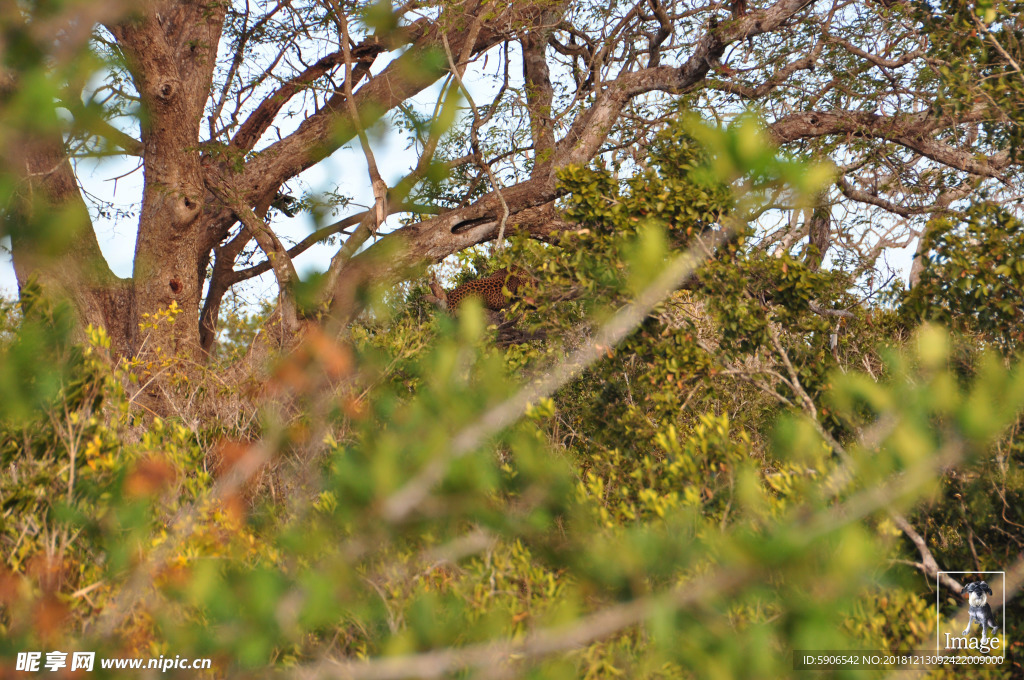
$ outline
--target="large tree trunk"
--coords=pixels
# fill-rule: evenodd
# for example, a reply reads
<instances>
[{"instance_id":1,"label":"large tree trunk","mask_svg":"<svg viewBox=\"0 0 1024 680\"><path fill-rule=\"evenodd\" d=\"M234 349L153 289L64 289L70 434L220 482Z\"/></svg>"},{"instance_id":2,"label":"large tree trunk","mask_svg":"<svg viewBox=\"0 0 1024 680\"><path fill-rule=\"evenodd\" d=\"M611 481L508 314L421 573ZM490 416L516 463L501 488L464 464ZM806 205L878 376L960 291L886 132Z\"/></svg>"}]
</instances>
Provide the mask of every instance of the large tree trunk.
<instances>
[{"instance_id":1,"label":"large tree trunk","mask_svg":"<svg viewBox=\"0 0 1024 680\"><path fill-rule=\"evenodd\" d=\"M134 308L131 282L117 277L111 272L101 252L71 166L59 137L58 127L48 131L39 131L18 143L6 145L8 156L4 160L8 169L21 178L21 187L11 214L15 228L11 230L13 261L19 288L23 291L31 284L37 285L48 298L68 301L79 316L78 339L84 339L83 329L89 325L106 328L114 347L130 347L133 334L130 321Z\"/></svg>"},{"instance_id":2,"label":"large tree trunk","mask_svg":"<svg viewBox=\"0 0 1024 680\"><path fill-rule=\"evenodd\" d=\"M61 136L62 125L53 110L45 113L47 120L26 133L20 142L5 144L5 166L20 178L17 202L10 214L13 258L20 289L35 282L49 298L67 300L78 314L80 340L87 325L106 327L115 357L131 357L142 351L183 358L185 368L199 357L199 309L209 248L202 216L220 211L206 191L199 144L199 126L209 94L226 7L223 2L180 3L172 1L145 5L132 19L108 25L125 56L141 99L142 144L128 144L143 160L145 180L132 279L122 281L111 272L102 255ZM147 315L152 319L174 304L180 310L173 324L166 320L140 325ZM159 408L161 388L157 380L148 382L153 399L143 399ZM8 89L19 86L10 79Z\"/></svg>"},{"instance_id":3,"label":"large tree trunk","mask_svg":"<svg viewBox=\"0 0 1024 680\"><path fill-rule=\"evenodd\" d=\"M143 314L153 314L176 304L180 311L174 324L162 323L145 330L149 347L189 359L199 359L199 309L207 259L201 218L207 197L200 159L199 126L209 94L226 5L217 2L190 4L169 2L155 6L142 18L110 27L127 57L144 108L142 134L145 180L133 271L135 301L133 325L137 328Z\"/></svg>"}]
</instances>

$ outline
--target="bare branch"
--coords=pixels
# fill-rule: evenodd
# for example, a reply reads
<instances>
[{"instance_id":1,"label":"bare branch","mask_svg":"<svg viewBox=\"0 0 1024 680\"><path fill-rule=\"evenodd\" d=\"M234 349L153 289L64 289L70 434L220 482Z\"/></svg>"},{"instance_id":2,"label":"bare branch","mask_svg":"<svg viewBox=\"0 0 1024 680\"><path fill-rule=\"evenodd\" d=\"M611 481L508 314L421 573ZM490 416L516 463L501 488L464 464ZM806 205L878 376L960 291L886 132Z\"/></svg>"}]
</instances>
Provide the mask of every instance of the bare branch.
<instances>
[{"instance_id":1,"label":"bare branch","mask_svg":"<svg viewBox=\"0 0 1024 680\"><path fill-rule=\"evenodd\" d=\"M347 18L335 0L330 0L340 31L345 67L345 79L344 83L345 103L348 109L350 119L358 137L366 160L375 202L372 224L369 229L375 233L388 214L387 205L388 187L379 172L372 150L353 97L353 81L354 73Z\"/></svg>"},{"instance_id":2,"label":"bare branch","mask_svg":"<svg viewBox=\"0 0 1024 680\"><path fill-rule=\"evenodd\" d=\"M766 79L759 85L753 88L741 84L714 80L705 81L704 87L738 95L748 100L759 100L786 82L798 71L814 69L822 50L822 43L818 42L812 49L808 55L789 62L770 77Z\"/></svg>"},{"instance_id":3,"label":"bare branch","mask_svg":"<svg viewBox=\"0 0 1024 680\"><path fill-rule=\"evenodd\" d=\"M929 208L904 205L899 205L878 196L856 188L845 178L839 178L838 186L843 194L852 200L876 206L892 213L907 217L931 213L935 209Z\"/></svg>"},{"instance_id":4,"label":"bare branch","mask_svg":"<svg viewBox=\"0 0 1024 680\"><path fill-rule=\"evenodd\" d=\"M459 9L458 22L447 9L438 22L423 21L403 33L414 44L385 67L382 72L366 81L352 97L364 127L372 121L370 115L376 116L397 106L436 82L448 69L437 71L421 68L425 55L433 50L443 48L442 35L446 36L453 54L477 55L504 41L507 36L507 25L533 25L541 11L534 3L511 3L496 14L488 16L474 37L457 27L472 18ZM257 197L272 192L285 181L318 162L354 137L355 130L338 135L335 123L342 107L346 106L343 93L330 98L325 106L302 122L293 133L269 147L246 165L242 186L251 187L250 194ZM457 25L445 31L442 26ZM491 12L490 6L480 11Z\"/></svg>"},{"instance_id":5,"label":"bare branch","mask_svg":"<svg viewBox=\"0 0 1024 680\"><path fill-rule=\"evenodd\" d=\"M219 198L231 209L242 223L249 234L257 243L266 256L274 272L279 288L279 305L282 316L283 331L287 336L298 330L298 312L293 293L293 288L298 279L293 263L286 250L272 229L249 208L242 200L242 193L225 178L207 172L207 184L215 194Z\"/></svg>"},{"instance_id":6,"label":"bare branch","mask_svg":"<svg viewBox=\"0 0 1024 680\"><path fill-rule=\"evenodd\" d=\"M855 111L807 112L787 116L770 125L768 129L775 142L781 144L796 140L831 135L882 139L894 142L943 164L979 176L999 178L1011 160L1009 152L1000 152L988 158L978 158L976 154L969 151L957 149L937 139L936 132L959 124L991 120L993 115L986 107L976 106L954 119L947 116L937 116L929 112L891 116Z\"/></svg>"},{"instance_id":7,"label":"bare branch","mask_svg":"<svg viewBox=\"0 0 1024 680\"><path fill-rule=\"evenodd\" d=\"M894 69L903 67L926 55L925 50L919 49L903 54L893 59L888 59L871 53L858 47L850 42L832 35L826 35L825 39L841 46L849 52L876 66L887 69Z\"/></svg>"},{"instance_id":8,"label":"bare branch","mask_svg":"<svg viewBox=\"0 0 1024 680\"><path fill-rule=\"evenodd\" d=\"M732 590L753 578L752 570L742 568L724 571L709 577L701 577L669 591L604 608L567 626L535 630L520 640L504 640L395 658L382 658L366 662L352 661L326 662L315 668L296 670L295 677L304 680L316 680L320 678L343 678L347 680L399 680L405 678L441 678L466 669L481 669L483 674L474 677L506 677L504 664L513 659L533 659L580 648L649 619L655 612L667 607L682 609L696 604L705 598L714 598Z\"/></svg>"},{"instance_id":9,"label":"bare branch","mask_svg":"<svg viewBox=\"0 0 1024 680\"><path fill-rule=\"evenodd\" d=\"M889 516L893 521L914 544L922 558L922 562L913 565L931 578L936 578L959 596L963 586L947 573L939 573L939 567L924 538L920 535L903 515L895 511L890 511Z\"/></svg>"},{"instance_id":10,"label":"bare branch","mask_svg":"<svg viewBox=\"0 0 1024 680\"><path fill-rule=\"evenodd\" d=\"M288 257L293 259L314 245L323 241L334 234L345 233L351 227L359 225L370 215L372 211L362 211L318 229L287 250ZM264 261L246 269L234 271L231 278L234 284L260 275L272 269L270 261ZM388 216L404 212L415 212L419 214L435 214L440 211L432 206L401 204L394 204L388 203Z\"/></svg>"},{"instance_id":11,"label":"bare branch","mask_svg":"<svg viewBox=\"0 0 1024 680\"><path fill-rule=\"evenodd\" d=\"M343 62L343 54L339 51L325 56L299 74L282 85L272 94L266 97L239 127L231 141L232 148L250 151L270 126L278 113L300 89L326 74Z\"/></svg>"},{"instance_id":12,"label":"bare branch","mask_svg":"<svg viewBox=\"0 0 1024 680\"><path fill-rule=\"evenodd\" d=\"M223 86L208 118L209 133L211 141L218 136L215 126L225 104L236 73L244 61L246 49L252 36L264 26L283 8L288 5L286 0L279 0L275 6L261 17L250 28L249 24L250 12L250 4L246 1L242 30L237 39L236 49L226 76Z\"/></svg>"}]
</instances>

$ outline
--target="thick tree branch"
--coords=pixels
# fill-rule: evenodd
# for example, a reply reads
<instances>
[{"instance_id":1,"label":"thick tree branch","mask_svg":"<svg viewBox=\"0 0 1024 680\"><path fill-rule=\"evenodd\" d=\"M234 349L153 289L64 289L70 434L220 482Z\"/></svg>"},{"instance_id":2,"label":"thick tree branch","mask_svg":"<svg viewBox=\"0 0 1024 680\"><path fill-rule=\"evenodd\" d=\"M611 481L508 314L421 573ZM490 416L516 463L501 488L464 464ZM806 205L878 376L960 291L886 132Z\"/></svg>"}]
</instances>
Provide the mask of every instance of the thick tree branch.
<instances>
[{"instance_id":1,"label":"thick tree branch","mask_svg":"<svg viewBox=\"0 0 1024 680\"><path fill-rule=\"evenodd\" d=\"M334 15L338 24L344 57L345 72L344 91L349 118L359 140L365 158L375 200L371 230L375 233L388 214L387 203L388 186L381 176L367 135L360 119L360 115L353 98L353 83L355 76L347 18L335 0L331 0L331 4L334 9Z\"/></svg>"},{"instance_id":2,"label":"thick tree branch","mask_svg":"<svg viewBox=\"0 0 1024 680\"><path fill-rule=\"evenodd\" d=\"M889 212L906 217L930 213L935 209L931 208L897 204L871 193L856 188L845 178L839 178L838 186L843 195L852 200L881 208Z\"/></svg>"},{"instance_id":3,"label":"thick tree branch","mask_svg":"<svg viewBox=\"0 0 1024 680\"><path fill-rule=\"evenodd\" d=\"M533 176L541 176L550 170L555 141L553 119L553 89L546 57L546 50L551 30L542 28L528 33L522 37L523 69L525 90L534 150L534 166L532 170Z\"/></svg>"},{"instance_id":4,"label":"thick tree branch","mask_svg":"<svg viewBox=\"0 0 1024 680\"><path fill-rule=\"evenodd\" d=\"M3 166L13 175L20 178L20 186L12 205L7 207L9 224L15 227L9 231L15 273L21 290L33 279L49 294L72 301L79 314L79 332L89 324L107 329L113 341L121 348L129 343L132 305L129 296L129 282L121 280L112 273L102 254L70 162L59 139L44 140L37 137L33 139L10 141L4 146ZM59 239L36 229L54 215L59 215L62 221ZM53 136L58 138L59 132L54 130Z\"/></svg>"},{"instance_id":5,"label":"thick tree branch","mask_svg":"<svg viewBox=\"0 0 1024 680\"><path fill-rule=\"evenodd\" d=\"M880 56L859 48L850 42L832 35L826 35L825 39L841 46L850 53L855 55L876 66L887 69L894 69L901 68L925 56L927 52L923 49L917 49L906 53L891 59Z\"/></svg>"},{"instance_id":6,"label":"thick tree branch","mask_svg":"<svg viewBox=\"0 0 1024 680\"><path fill-rule=\"evenodd\" d=\"M588 162L597 154L626 102L632 98L651 91L681 92L690 89L702 80L724 52L726 45L749 36L772 30L810 4L809 0L783 0L766 9L752 12L740 19L713 29L700 39L691 57L680 67L659 66L628 73L605 83L595 102L578 117L564 138L556 143L552 161L552 170ZM553 172L503 189L500 196L494 190L472 205L434 219L407 226L383 237L380 242L390 248L395 240L400 242L394 266L378 272L385 277L424 262L436 262L455 252L495 238L500 230L501 217L506 205L509 212L508 224L518 228L517 214L542 206L558 197ZM472 223L470 228L456 229L462 223Z\"/></svg>"},{"instance_id":7,"label":"thick tree branch","mask_svg":"<svg viewBox=\"0 0 1024 680\"><path fill-rule=\"evenodd\" d=\"M377 118L433 84L449 70L448 64L433 66L437 61L428 58L431 53L443 51L442 33L446 36L454 54L472 56L483 52L506 39L509 26L528 26L536 23L543 11L536 3L510 3L495 14L489 4L477 12L488 14L475 36L470 36L464 29L476 16L445 11L438 21L419 26L412 46L375 76L366 81L352 97L364 128L369 127ZM348 129L337 130L337 121L344 105L344 94L339 94L330 98L322 109L305 120L295 132L269 147L248 163L243 175L243 186L247 189L250 202L277 189L283 182L315 164L354 138L356 131Z\"/></svg>"},{"instance_id":8,"label":"thick tree branch","mask_svg":"<svg viewBox=\"0 0 1024 680\"><path fill-rule=\"evenodd\" d=\"M928 112L890 116L857 111L806 112L784 117L767 127L771 136L776 143L782 144L800 139L828 136L848 136L854 138L872 138L886 140L901 145L935 161L956 169L979 176L999 178L1011 162L1009 152L1001 152L987 158L978 156L974 152L955 148L938 139L937 133L958 124L988 121L993 117L984 107L979 106L965 112L955 119L948 116L937 116Z\"/></svg>"},{"instance_id":9,"label":"thick tree branch","mask_svg":"<svg viewBox=\"0 0 1024 680\"><path fill-rule=\"evenodd\" d=\"M939 573L939 566L923 538L902 514L893 511L888 514L892 520L916 547L922 559L922 563L915 563L914 566L931 578L939 578L940 582L957 594L961 592L963 586L947 573Z\"/></svg>"},{"instance_id":10,"label":"thick tree branch","mask_svg":"<svg viewBox=\"0 0 1024 680\"><path fill-rule=\"evenodd\" d=\"M657 66L629 73L602 84L603 89L592 106L576 118L565 137L557 145L554 166L559 167L588 162L597 152L627 101L642 94L654 91L685 93L703 81L712 67L718 63L730 43L774 30L803 9L813 4L814 0L781 0L768 8L747 13L743 17L709 30L697 43L690 58L680 67Z\"/></svg>"},{"instance_id":11,"label":"thick tree branch","mask_svg":"<svg viewBox=\"0 0 1024 680\"><path fill-rule=\"evenodd\" d=\"M298 279L293 263L287 251L271 228L251 210L241 197L242 193L225 178L208 174L208 183L215 195L231 209L242 223L249 236L255 240L266 256L277 280L279 291L279 304L284 334L294 333L298 328L298 312L294 297L294 286Z\"/></svg>"},{"instance_id":12,"label":"thick tree branch","mask_svg":"<svg viewBox=\"0 0 1024 680\"><path fill-rule=\"evenodd\" d=\"M647 67L654 67L659 65L661 57L661 48L666 39L672 34L672 22L664 5L662 0L646 0L649 6L658 22L658 29L654 36L649 38L648 55Z\"/></svg>"},{"instance_id":13,"label":"thick tree branch","mask_svg":"<svg viewBox=\"0 0 1024 680\"><path fill-rule=\"evenodd\" d=\"M233 277L234 273L233 266L235 261L252 237L250 230L242 229L232 240L214 249L214 260L209 284L200 317L200 347L207 356L211 353L216 337L220 308L223 297L237 281ZM268 259L265 263L270 269L270 263Z\"/></svg>"}]
</instances>

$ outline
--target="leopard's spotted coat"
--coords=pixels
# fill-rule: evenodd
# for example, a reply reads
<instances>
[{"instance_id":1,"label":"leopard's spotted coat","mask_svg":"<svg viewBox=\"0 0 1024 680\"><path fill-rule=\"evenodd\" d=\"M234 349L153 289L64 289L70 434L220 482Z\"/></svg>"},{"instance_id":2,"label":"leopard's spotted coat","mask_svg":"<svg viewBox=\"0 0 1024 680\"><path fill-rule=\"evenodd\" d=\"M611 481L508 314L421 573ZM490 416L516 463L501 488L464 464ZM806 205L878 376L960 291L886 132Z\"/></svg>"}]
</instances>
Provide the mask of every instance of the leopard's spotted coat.
<instances>
[{"instance_id":1,"label":"leopard's spotted coat","mask_svg":"<svg viewBox=\"0 0 1024 680\"><path fill-rule=\"evenodd\" d=\"M531 278L525 271L518 267L514 266L501 269L489 276L465 282L447 293L447 306L450 311L455 311L458 307L467 297L474 296L479 297L486 308L495 311L503 309L511 304L513 298Z\"/></svg>"}]
</instances>

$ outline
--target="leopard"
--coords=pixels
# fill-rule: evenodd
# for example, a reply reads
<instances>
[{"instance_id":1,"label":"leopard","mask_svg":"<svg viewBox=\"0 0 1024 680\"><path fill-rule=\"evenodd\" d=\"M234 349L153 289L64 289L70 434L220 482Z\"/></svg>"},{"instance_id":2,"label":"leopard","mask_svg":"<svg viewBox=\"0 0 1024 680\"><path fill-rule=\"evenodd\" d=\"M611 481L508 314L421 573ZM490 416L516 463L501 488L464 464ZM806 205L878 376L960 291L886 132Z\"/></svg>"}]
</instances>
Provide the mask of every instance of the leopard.
<instances>
[{"instance_id":1,"label":"leopard","mask_svg":"<svg viewBox=\"0 0 1024 680\"><path fill-rule=\"evenodd\" d=\"M518 266L514 266L503 268L488 276L465 282L446 294L448 311L454 312L465 299L472 296L479 297L487 309L497 311L507 308L519 295L521 289L534 280L527 272Z\"/></svg>"}]
</instances>

